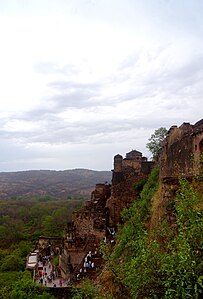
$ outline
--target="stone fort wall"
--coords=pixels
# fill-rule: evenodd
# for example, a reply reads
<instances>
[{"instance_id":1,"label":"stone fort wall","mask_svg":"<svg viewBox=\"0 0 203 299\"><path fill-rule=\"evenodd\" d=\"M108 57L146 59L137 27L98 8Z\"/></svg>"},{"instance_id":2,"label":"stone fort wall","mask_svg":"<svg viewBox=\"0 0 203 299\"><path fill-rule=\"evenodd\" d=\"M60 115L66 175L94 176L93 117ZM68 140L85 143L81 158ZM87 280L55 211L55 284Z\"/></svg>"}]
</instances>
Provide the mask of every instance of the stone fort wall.
<instances>
[{"instance_id":1,"label":"stone fort wall","mask_svg":"<svg viewBox=\"0 0 203 299\"><path fill-rule=\"evenodd\" d=\"M160 179L163 181L179 179L180 177L191 178L195 176L200 174L201 170L201 161L203 153L203 119L194 125L187 123L183 123L180 127L174 126L171 127L166 138L164 142L160 159Z\"/></svg>"},{"instance_id":2,"label":"stone fort wall","mask_svg":"<svg viewBox=\"0 0 203 299\"><path fill-rule=\"evenodd\" d=\"M130 151L132 152L127 153L125 158L118 154L114 158L114 168L112 171L112 182L111 195L107 202L106 206L108 213L108 217L107 222L109 226L116 226L121 220L121 212L124 208L129 207L134 199L136 199L137 194L133 186L137 183L147 178L154 164L153 162L147 160L147 158L143 157L141 152L134 150Z\"/></svg>"},{"instance_id":3,"label":"stone fort wall","mask_svg":"<svg viewBox=\"0 0 203 299\"><path fill-rule=\"evenodd\" d=\"M170 219L170 211L167 211L167 204L165 203L175 200L176 194L179 187L179 179L184 178L191 180L195 177L203 174L203 120L199 120L196 124L192 125L189 123L183 123L180 127L174 126L171 127L164 141L162 151L160 158L160 175L161 195L162 205L166 209L165 213ZM174 219L168 220L172 224L174 223Z\"/></svg>"},{"instance_id":4,"label":"stone fort wall","mask_svg":"<svg viewBox=\"0 0 203 299\"><path fill-rule=\"evenodd\" d=\"M114 166L112 172L112 185L102 184L97 184L90 199L83 208L73 214L72 228L67 234L66 240L63 253L64 257L64 264L67 261L77 260L74 256L75 252L80 253L82 258L82 247L87 240L89 236L93 236L97 239L102 239L105 235L107 227L115 227L121 220L121 212L125 207L129 207L137 195L134 186L137 183L147 178L153 167L154 163L142 156L142 153L135 150L129 151L124 159L119 153L114 158ZM172 126L168 132L167 136L164 141L159 163L160 167L161 200L163 204L174 199L178 185L178 181L180 177L184 177L190 179L197 175L203 174L203 119L195 124L183 123L180 127ZM69 274L64 270L64 276ZM61 266L65 269L65 264ZM78 259L75 264L79 263ZM70 264L74 266L74 263ZM71 268L69 264L68 268Z\"/></svg>"}]
</instances>

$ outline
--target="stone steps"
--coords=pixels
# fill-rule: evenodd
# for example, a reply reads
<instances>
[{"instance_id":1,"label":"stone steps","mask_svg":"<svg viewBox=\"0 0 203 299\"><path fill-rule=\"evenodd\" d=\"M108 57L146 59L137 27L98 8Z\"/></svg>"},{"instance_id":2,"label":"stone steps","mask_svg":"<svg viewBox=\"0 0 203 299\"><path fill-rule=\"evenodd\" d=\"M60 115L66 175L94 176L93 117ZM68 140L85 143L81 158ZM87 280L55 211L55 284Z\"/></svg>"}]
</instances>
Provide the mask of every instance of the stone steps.
<instances>
[{"instance_id":1,"label":"stone steps","mask_svg":"<svg viewBox=\"0 0 203 299\"><path fill-rule=\"evenodd\" d=\"M103 261L99 253L95 254L97 255L94 254L96 249L95 243L96 241L94 238L87 243L85 252L86 252L82 261L75 269L73 274L73 278L74 282L78 283L84 278L95 279L97 276L99 271L102 267ZM84 270L84 266L85 258L90 251L91 251L91 259L90 257L91 262L94 262L94 268L86 268L86 273ZM80 269L82 269L82 272L80 272Z\"/></svg>"}]
</instances>

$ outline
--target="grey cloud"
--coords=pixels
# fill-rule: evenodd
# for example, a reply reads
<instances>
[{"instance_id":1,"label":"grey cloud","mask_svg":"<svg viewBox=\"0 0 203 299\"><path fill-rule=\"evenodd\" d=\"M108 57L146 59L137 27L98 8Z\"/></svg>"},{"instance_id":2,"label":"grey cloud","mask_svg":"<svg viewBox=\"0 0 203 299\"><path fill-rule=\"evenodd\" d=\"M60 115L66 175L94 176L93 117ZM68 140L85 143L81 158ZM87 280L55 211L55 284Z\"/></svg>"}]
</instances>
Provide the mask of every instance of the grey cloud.
<instances>
[{"instance_id":1,"label":"grey cloud","mask_svg":"<svg viewBox=\"0 0 203 299\"><path fill-rule=\"evenodd\" d=\"M48 97L44 99L44 104L50 107L49 104L50 102L54 104L53 111L55 112L59 112L64 111L65 108L70 108L68 107L77 108L82 108L95 106L95 98L97 101L97 105L101 105L99 104L103 103L99 101L101 89L101 84L95 83L82 84L70 81L55 81L48 84L49 88L52 88L53 92L53 96Z\"/></svg>"},{"instance_id":2,"label":"grey cloud","mask_svg":"<svg viewBox=\"0 0 203 299\"><path fill-rule=\"evenodd\" d=\"M97 97L99 94L99 88L98 86L82 85L71 84L69 83L65 84L64 82L57 82L54 86L57 92L57 95L52 96L49 100L53 101L56 105L56 107L59 111L65 109L63 108L74 107L79 108L92 106L92 104L91 99Z\"/></svg>"},{"instance_id":3,"label":"grey cloud","mask_svg":"<svg viewBox=\"0 0 203 299\"><path fill-rule=\"evenodd\" d=\"M136 67L137 63L139 62L140 56L141 53L135 53L131 55L127 57L126 57L120 65L118 69L118 71L122 71L123 72L128 71Z\"/></svg>"},{"instance_id":4,"label":"grey cloud","mask_svg":"<svg viewBox=\"0 0 203 299\"><path fill-rule=\"evenodd\" d=\"M102 83L82 84L69 80L53 81L49 83L49 87L53 89L53 95L44 99L43 108L36 109L18 117L17 119L39 123L43 123L40 129L27 132L9 132L5 130L0 130L0 135L6 138L21 138L27 142L34 143L39 142L53 144L78 143L95 142L100 143L104 142L108 143L112 143L112 135L121 132L125 132L127 137L129 130L142 128L146 129L164 126L168 128L173 124L181 124L181 121L190 121L190 119L183 119L188 115L183 113L190 103L183 98L177 99L177 96L184 92L184 88L190 84L192 87L198 80L199 84L196 94L202 92L202 81L203 75L202 68L202 62L198 65L198 61L203 61L200 56L194 59L194 60L182 66L172 70L168 69L158 69L152 70L133 80L132 72L133 68L130 68L130 60L134 61L134 66L136 63L137 55L130 57L120 70L120 73L113 76L108 80L107 84L115 84L115 90L118 83L127 80L130 76L132 83L128 91L122 94L116 94L112 97L102 96ZM115 119L113 114L111 120L106 121L98 120L92 121L88 120L88 114L89 108L95 107L95 116L99 111L99 107L104 105L112 107L118 103L132 101L136 110L139 109L139 117L135 115L134 119L129 119L127 115L125 119L121 120ZM75 109L86 111L86 119L71 123L58 117L57 114L71 107ZM154 110L147 112L146 106L154 104ZM9 119L0 121L1 127Z\"/></svg>"},{"instance_id":5,"label":"grey cloud","mask_svg":"<svg viewBox=\"0 0 203 299\"><path fill-rule=\"evenodd\" d=\"M167 67L159 68L152 69L139 77L134 78L134 83L131 88L126 94L122 96L124 102L124 99L131 100L137 99L138 105L142 100L144 103L148 101L152 102L160 108L163 108L163 111L166 111L166 116L168 108L175 111L182 111L182 115L187 108L191 108L195 101L199 102L198 98L202 99L203 88L202 84L203 80L203 54L193 56L186 62L182 65L178 65L174 68L170 68L170 61L168 61L168 65L166 64ZM126 70L124 65L123 73L124 75L122 79L128 80ZM131 71L129 67L129 77L133 68ZM160 49L160 55L163 50L164 49ZM130 80L133 82L133 79ZM122 75L122 69L121 72Z\"/></svg>"},{"instance_id":6,"label":"grey cloud","mask_svg":"<svg viewBox=\"0 0 203 299\"><path fill-rule=\"evenodd\" d=\"M41 132L37 132L37 134L27 134L27 142L35 143L39 142L51 144L79 143L87 143L91 139L92 142L100 143L104 142L112 143L112 136L113 134L125 132L127 137L128 131L135 128L144 128L157 127L160 121L160 118L157 118L156 122L154 119L148 120L146 119L144 123L142 119L128 120L128 119L121 121L118 120L106 121L99 120L101 121L87 122L81 121L76 123L70 124L66 124L62 121L54 122L48 122L45 128ZM165 117L164 119L165 123L166 121Z\"/></svg>"},{"instance_id":7,"label":"grey cloud","mask_svg":"<svg viewBox=\"0 0 203 299\"><path fill-rule=\"evenodd\" d=\"M18 139L25 143L35 143L39 142L52 144L75 143L81 142L83 143L87 142L88 138L93 138L99 135L99 134L103 134L107 136L106 139L108 139L108 134L112 134L118 132L127 132L134 124L130 120L126 120L123 122L114 120L108 121L97 120L93 122L88 120L88 110L86 120L82 120L77 122L72 123L68 123L61 119L56 116L51 115L47 114L47 117L42 126L38 130L29 132L23 132L1 131L1 138ZM112 142L111 138L108 142Z\"/></svg>"},{"instance_id":8,"label":"grey cloud","mask_svg":"<svg viewBox=\"0 0 203 299\"><path fill-rule=\"evenodd\" d=\"M63 109L70 108L82 108L90 106L93 106L89 102L91 95L87 92L89 91L75 91L70 94L66 94L58 95L51 97L50 100L57 106L52 109L56 112L61 112L65 110Z\"/></svg>"},{"instance_id":9,"label":"grey cloud","mask_svg":"<svg viewBox=\"0 0 203 299\"><path fill-rule=\"evenodd\" d=\"M146 118L142 117L135 119L116 120L112 118L112 120L106 121L99 120L92 122L88 120L88 114L86 121L82 121L69 124L64 123L64 121L55 117L50 117L41 129L35 132L7 132L7 137L14 141L20 139L22 144L31 143L63 144L69 143L74 144L90 143L92 144L96 143L98 144L107 143L111 144L115 136L122 134L128 139L128 135L129 131L134 130L154 128L160 127L160 122L163 126L170 127L171 123L171 119L166 117L167 116L160 115L154 118L154 116L149 114ZM26 153L29 153L24 149L21 155L26 157ZM174 116L174 122L180 121L180 118ZM16 147L13 147L13 150L16 151Z\"/></svg>"},{"instance_id":10,"label":"grey cloud","mask_svg":"<svg viewBox=\"0 0 203 299\"><path fill-rule=\"evenodd\" d=\"M64 111L69 108L81 109L85 108L98 106L105 102L99 97L99 85L96 85L94 90L94 84L90 85L78 84L67 82L62 81L60 82L54 82L50 83L56 88L56 95L54 95L44 98L42 102L43 103L42 107L36 108L28 112L20 117L21 119L31 121L36 121L43 120L53 122L58 121L57 114ZM73 90L69 92L69 89L73 89Z\"/></svg>"},{"instance_id":11,"label":"grey cloud","mask_svg":"<svg viewBox=\"0 0 203 299\"><path fill-rule=\"evenodd\" d=\"M47 129L42 132L34 136L28 136L28 139L32 142L45 142L53 144L62 143L76 143L81 142L83 143L87 142L88 138L102 133L106 134L123 130L125 128L119 123L108 122L98 121L93 122L95 123L81 121L81 122L70 124L65 125L63 121L59 121L56 123L47 123Z\"/></svg>"},{"instance_id":12,"label":"grey cloud","mask_svg":"<svg viewBox=\"0 0 203 299\"><path fill-rule=\"evenodd\" d=\"M14 139L9 138L11 139L3 138L1 135L0 137L0 141L1 145L0 150L0 163L10 163L11 161L18 160L25 160L30 158L31 157L33 158L31 159L40 158L45 158L47 157L47 153L42 153L42 152L26 148L22 138L20 143L16 135Z\"/></svg>"},{"instance_id":13,"label":"grey cloud","mask_svg":"<svg viewBox=\"0 0 203 299\"><path fill-rule=\"evenodd\" d=\"M56 81L49 84L53 89L53 94L56 94L43 99L43 108L40 107L31 111L23 115L21 119L28 120L34 120L32 121L42 120L55 121L57 118L56 114L64 111L69 108L80 109L90 108L95 107L105 106L107 105L111 107L124 100L122 96L105 97L101 95L102 85L97 83L93 84L83 84L71 82L61 81Z\"/></svg>"},{"instance_id":14,"label":"grey cloud","mask_svg":"<svg viewBox=\"0 0 203 299\"><path fill-rule=\"evenodd\" d=\"M50 62L39 62L34 65L34 71L38 73L45 74L58 74L69 75L74 75L78 73L79 71L75 65L70 64L66 64L62 66L59 66L58 64Z\"/></svg>"},{"instance_id":15,"label":"grey cloud","mask_svg":"<svg viewBox=\"0 0 203 299\"><path fill-rule=\"evenodd\" d=\"M85 88L89 90L95 89L96 88L100 88L101 84L95 83L88 83L88 84L76 82L68 80L67 81L61 80L59 81L53 81L48 84L49 87L53 87L63 91L64 90L69 90L70 88L81 89L83 90Z\"/></svg>"}]
</instances>

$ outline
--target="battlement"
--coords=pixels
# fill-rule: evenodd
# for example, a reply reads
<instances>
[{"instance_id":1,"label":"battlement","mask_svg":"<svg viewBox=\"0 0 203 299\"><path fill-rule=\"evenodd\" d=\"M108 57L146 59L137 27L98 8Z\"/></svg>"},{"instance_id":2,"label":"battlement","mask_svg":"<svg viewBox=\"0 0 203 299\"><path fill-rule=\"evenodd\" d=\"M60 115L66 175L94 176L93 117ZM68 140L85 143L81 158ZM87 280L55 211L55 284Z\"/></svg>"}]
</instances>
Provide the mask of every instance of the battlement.
<instances>
[{"instance_id":1,"label":"battlement","mask_svg":"<svg viewBox=\"0 0 203 299\"><path fill-rule=\"evenodd\" d=\"M128 173L134 174L132 175L138 176L141 174L149 174L151 170L154 163L150 161L151 162L147 161L147 158L142 156L142 153L136 150L133 150L128 153L126 153L126 157L124 158L123 159L122 155L118 154L114 157L114 166L112 178L112 184L116 184L121 182Z\"/></svg>"},{"instance_id":2,"label":"battlement","mask_svg":"<svg viewBox=\"0 0 203 299\"><path fill-rule=\"evenodd\" d=\"M164 141L161 155L160 160L160 176L161 180L173 179L177 179L181 177L190 178L200 174L201 170L201 158L203 154L203 120L199 120L196 124L192 125L189 123L183 123L180 127L172 126L169 130L166 138Z\"/></svg>"}]
</instances>

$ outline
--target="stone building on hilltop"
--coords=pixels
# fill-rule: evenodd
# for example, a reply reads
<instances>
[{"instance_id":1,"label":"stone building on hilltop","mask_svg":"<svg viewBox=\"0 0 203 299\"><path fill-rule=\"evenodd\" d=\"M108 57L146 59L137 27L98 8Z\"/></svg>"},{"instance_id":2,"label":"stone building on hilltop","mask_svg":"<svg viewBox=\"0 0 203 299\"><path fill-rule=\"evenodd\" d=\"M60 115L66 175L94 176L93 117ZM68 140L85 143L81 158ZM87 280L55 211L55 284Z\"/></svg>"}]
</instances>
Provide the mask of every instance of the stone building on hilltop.
<instances>
[{"instance_id":1,"label":"stone building on hilltop","mask_svg":"<svg viewBox=\"0 0 203 299\"><path fill-rule=\"evenodd\" d=\"M121 213L124 208L128 208L134 199L138 198L138 189L134 187L143 184L147 179L155 163L148 160L136 149L126 153L125 159L121 154L114 155L114 164L112 172L112 179L111 184L97 184L89 199L82 208L72 214L72 222L68 226L60 247L55 247L55 240L50 240L43 237L40 244L42 249L51 246L60 252L59 267L61 276L66 279L78 283L78 278L82 275L91 279L95 279L102 267L102 259L99 253L99 247L100 243L109 241L110 244L115 235L117 225L122 222ZM172 226L175 222L173 211L170 209L171 205L167 202L174 201L180 178L185 178L191 180L195 177L202 178L203 172L203 120L199 120L196 124L184 123L179 127L175 126L171 127L164 141L159 161L160 167L160 184L158 192L159 200L154 207L154 212L150 223L150 227L155 227L162 218L167 219ZM94 269L85 269L86 258L91 254L91 261L94 265Z\"/></svg>"},{"instance_id":2,"label":"stone building on hilltop","mask_svg":"<svg viewBox=\"0 0 203 299\"><path fill-rule=\"evenodd\" d=\"M106 183L104 184L96 184L95 190L92 192L91 199L87 201L84 207L74 213L73 212L72 223L69 223L64 240L64 247L60 259L60 265L61 273L64 278L73 278L82 267L85 255L89 250L93 252L103 239L108 236L109 229L110 230L114 231L114 229L120 221L120 214L123 208L129 206L136 197L136 192L132 185L142 180L146 179L153 166L153 162L148 162L146 158L142 156L142 153L135 150L129 151L124 159L121 155L116 155L114 158L114 168L112 171L112 185ZM99 260L96 261L99 268Z\"/></svg>"},{"instance_id":3,"label":"stone building on hilltop","mask_svg":"<svg viewBox=\"0 0 203 299\"><path fill-rule=\"evenodd\" d=\"M124 208L129 207L132 202L137 196L135 188L133 188L134 185L142 180L146 180L155 162L147 161L147 158L142 156L142 153L136 150L133 150L128 153L126 153L126 157L124 158L118 153L114 158L114 168L112 171L112 181L111 196L108 200L106 206L107 220L107 226L116 226L121 220L121 212Z\"/></svg>"}]
</instances>

